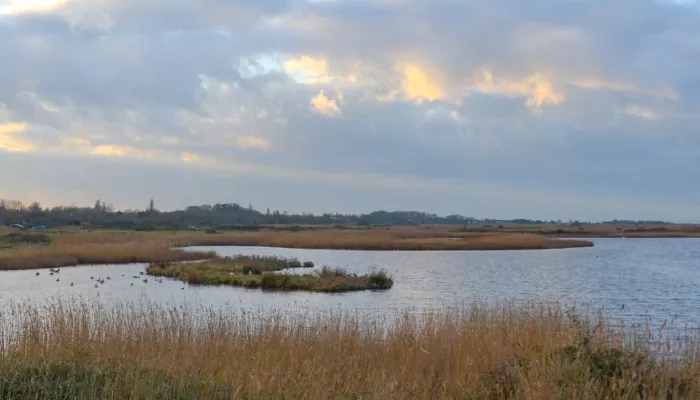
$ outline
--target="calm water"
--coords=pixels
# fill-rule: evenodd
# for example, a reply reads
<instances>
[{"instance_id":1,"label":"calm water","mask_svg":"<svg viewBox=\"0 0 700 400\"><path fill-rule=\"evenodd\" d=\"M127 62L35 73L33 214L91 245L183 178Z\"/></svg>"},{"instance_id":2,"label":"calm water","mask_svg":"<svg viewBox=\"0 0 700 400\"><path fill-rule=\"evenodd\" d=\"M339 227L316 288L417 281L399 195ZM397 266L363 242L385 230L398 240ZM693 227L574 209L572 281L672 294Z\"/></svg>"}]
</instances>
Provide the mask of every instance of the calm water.
<instances>
[{"instance_id":1,"label":"calm water","mask_svg":"<svg viewBox=\"0 0 700 400\"><path fill-rule=\"evenodd\" d=\"M628 319L650 318L655 323L668 318L676 320L676 326L700 326L700 239L594 239L595 248L535 251L449 252L378 252L238 247L205 247L197 249L218 251L221 255L246 254L287 256L312 261L317 265L345 266L351 272L363 273L380 268L388 270L394 277L395 286L389 291L339 294L285 293L264 293L260 291L226 287L192 287L169 279L159 283L150 278L144 283L140 274L146 265L108 266L86 266L62 269L58 276L49 276L48 270L35 271L18 271L0 272L0 304L16 301L45 302L60 297L81 297L130 301L146 301L173 304L231 305L246 308L304 309L338 307L376 312L437 307L476 300L557 300L570 304L589 304L619 315L621 306L625 306L623 314ZM112 279L96 288L91 276Z\"/></svg>"}]
</instances>

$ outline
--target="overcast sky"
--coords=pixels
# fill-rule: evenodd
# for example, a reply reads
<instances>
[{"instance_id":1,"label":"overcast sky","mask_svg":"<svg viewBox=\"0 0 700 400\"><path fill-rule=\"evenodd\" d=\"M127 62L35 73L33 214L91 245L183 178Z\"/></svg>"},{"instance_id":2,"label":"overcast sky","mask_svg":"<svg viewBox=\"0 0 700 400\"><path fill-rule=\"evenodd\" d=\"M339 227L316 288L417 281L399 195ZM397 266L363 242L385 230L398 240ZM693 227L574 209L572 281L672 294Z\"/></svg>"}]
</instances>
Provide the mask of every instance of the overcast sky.
<instances>
[{"instance_id":1,"label":"overcast sky","mask_svg":"<svg viewBox=\"0 0 700 400\"><path fill-rule=\"evenodd\" d=\"M599 220L617 218L700 221L700 16L697 3L642 0L95 0L0 0L0 197L52 205L65 204L88 205L101 198L120 208L145 208L152 196L161 210L195 204L233 202L296 212L359 212L404 209L483 217Z\"/></svg>"}]
</instances>

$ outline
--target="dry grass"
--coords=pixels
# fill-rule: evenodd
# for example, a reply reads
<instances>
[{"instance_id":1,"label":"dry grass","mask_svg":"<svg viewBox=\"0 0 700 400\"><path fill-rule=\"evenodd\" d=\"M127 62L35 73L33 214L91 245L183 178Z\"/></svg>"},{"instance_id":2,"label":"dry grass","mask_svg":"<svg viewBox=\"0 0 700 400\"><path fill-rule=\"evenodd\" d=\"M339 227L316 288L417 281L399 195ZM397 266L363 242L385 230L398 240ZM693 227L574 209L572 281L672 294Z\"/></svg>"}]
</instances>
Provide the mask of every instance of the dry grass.
<instances>
[{"instance_id":1,"label":"dry grass","mask_svg":"<svg viewBox=\"0 0 700 400\"><path fill-rule=\"evenodd\" d=\"M205 252L196 252L172 249L165 245L158 243L148 243L128 242L113 244L93 244L89 245L69 244L47 247L26 247L9 250L0 251L0 270L11 270L49 268L89 264L112 264L145 263L160 261L180 261L201 259L214 257L215 253Z\"/></svg>"},{"instance_id":2,"label":"dry grass","mask_svg":"<svg viewBox=\"0 0 700 400\"><path fill-rule=\"evenodd\" d=\"M587 320L555 304L475 306L399 318L362 317L348 312L323 313L315 312L295 316L272 312L241 312L235 309L183 309L121 304L107 307L99 303L57 301L45 309L20 304L1 310L0 324L0 398L141 399L159 398L176 399L473 399L694 399L700 397L700 363L695 345L682 362L672 363L650 357L644 349L628 350L621 346L619 333L606 329L605 320Z\"/></svg>"},{"instance_id":3,"label":"dry grass","mask_svg":"<svg viewBox=\"0 0 700 400\"><path fill-rule=\"evenodd\" d=\"M585 225L573 226L569 224L553 225L543 225L495 224L493 225L473 225L467 226L466 232L489 232L487 231L506 233L531 233L551 236L574 237L617 237L640 238L669 238L700 237L700 225L688 224L631 225L615 224ZM452 227L452 230L458 230L462 227Z\"/></svg>"},{"instance_id":4,"label":"dry grass","mask_svg":"<svg viewBox=\"0 0 700 400\"><path fill-rule=\"evenodd\" d=\"M580 240L558 240L535 234L463 233L414 228L415 229L378 229L353 231L332 229L297 232L258 232L203 235L204 234L175 236L168 238L180 246L206 246L229 245L322 249L375 250L524 250L581 247L592 247L592 242Z\"/></svg>"},{"instance_id":5,"label":"dry grass","mask_svg":"<svg viewBox=\"0 0 700 400\"><path fill-rule=\"evenodd\" d=\"M188 252L177 250L172 247L232 245L322 249L377 250L499 250L546 249L593 246L591 242L580 240L559 240L533 234L519 234L452 232L445 227L415 227L411 228L376 229L358 230L322 229L300 232L287 232L267 231L247 233L203 234L163 232L146 233L129 231L51 231L52 242L51 246L39 248L20 247L7 250L0 250L0 270L46 268L85 264L118 264L138 262L166 262L210 258L214 257L214 253Z\"/></svg>"}]
</instances>

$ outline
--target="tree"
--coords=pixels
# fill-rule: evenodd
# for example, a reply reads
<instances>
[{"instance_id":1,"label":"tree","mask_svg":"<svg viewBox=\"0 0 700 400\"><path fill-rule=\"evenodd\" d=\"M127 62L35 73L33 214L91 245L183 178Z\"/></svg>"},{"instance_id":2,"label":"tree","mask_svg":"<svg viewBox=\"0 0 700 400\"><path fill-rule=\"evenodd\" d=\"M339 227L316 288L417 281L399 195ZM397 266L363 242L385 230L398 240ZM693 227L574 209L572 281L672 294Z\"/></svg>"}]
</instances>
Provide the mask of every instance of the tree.
<instances>
[{"instance_id":1,"label":"tree","mask_svg":"<svg viewBox=\"0 0 700 400\"><path fill-rule=\"evenodd\" d=\"M21 201L15 200L3 200L3 208L4 208L9 211L25 211L26 209L24 205Z\"/></svg>"},{"instance_id":2,"label":"tree","mask_svg":"<svg viewBox=\"0 0 700 400\"><path fill-rule=\"evenodd\" d=\"M34 213L38 213L42 211L41 204L35 201L36 202L31 203L31 204L29 207L29 212Z\"/></svg>"},{"instance_id":3,"label":"tree","mask_svg":"<svg viewBox=\"0 0 700 400\"><path fill-rule=\"evenodd\" d=\"M147 211L153 213L151 212L155 212L154 200L152 199L151 198L148 209Z\"/></svg>"},{"instance_id":4,"label":"tree","mask_svg":"<svg viewBox=\"0 0 700 400\"><path fill-rule=\"evenodd\" d=\"M102 209L101 200L99 199L95 202L94 209L96 211L102 211Z\"/></svg>"}]
</instances>

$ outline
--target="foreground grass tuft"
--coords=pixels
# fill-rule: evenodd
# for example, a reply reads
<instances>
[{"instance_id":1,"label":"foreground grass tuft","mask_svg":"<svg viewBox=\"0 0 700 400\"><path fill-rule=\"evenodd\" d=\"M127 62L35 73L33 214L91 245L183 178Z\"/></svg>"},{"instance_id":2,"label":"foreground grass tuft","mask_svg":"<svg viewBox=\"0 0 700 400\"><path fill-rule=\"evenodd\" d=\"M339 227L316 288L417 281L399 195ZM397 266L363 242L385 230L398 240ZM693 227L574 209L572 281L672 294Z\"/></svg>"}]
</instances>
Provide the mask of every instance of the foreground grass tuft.
<instances>
[{"instance_id":1,"label":"foreground grass tuft","mask_svg":"<svg viewBox=\"0 0 700 400\"><path fill-rule=\"evenodd\" d=\"M191 284L220 285L226 285L277 291L344 292L366 290L385 290L393 287L393 281L384 270L361 276L348 273L345 269L324 267L316 273L302 275L285 273L275 273L283 270L305 268L313 268L314 264L310 262L302 263L295 259L288 259L275 257L235 256L214 259L196 263L152 263L147 269L148 275L175 278Z\"/></svg>"},{"instance_id":2,"label":"foreground grass tuft","mask_svg":"<svg viewBox=\"0 0 700 400\"><path fill-rule=\"evenodd\" d=\"M134 303L114 304L81 301L67 302L58 300L45 307L17 303L0 312L0 399L229 399L465 399L700 399L700 360L696 338L691 340L680 354L676 348L623 345L625 336L650 331L607 328L606 319L589 314L574 320L566 309L556 304L479 304L419 314L402 314L386 317L362 315L346 311L285 313L273 311L243 311L232 308L185 307L181 308Z\"/></svg>"}]
</instances>

